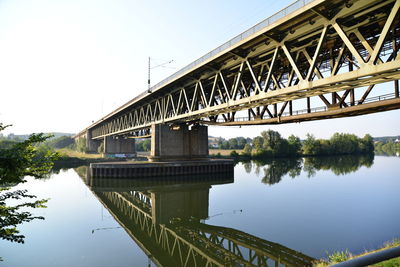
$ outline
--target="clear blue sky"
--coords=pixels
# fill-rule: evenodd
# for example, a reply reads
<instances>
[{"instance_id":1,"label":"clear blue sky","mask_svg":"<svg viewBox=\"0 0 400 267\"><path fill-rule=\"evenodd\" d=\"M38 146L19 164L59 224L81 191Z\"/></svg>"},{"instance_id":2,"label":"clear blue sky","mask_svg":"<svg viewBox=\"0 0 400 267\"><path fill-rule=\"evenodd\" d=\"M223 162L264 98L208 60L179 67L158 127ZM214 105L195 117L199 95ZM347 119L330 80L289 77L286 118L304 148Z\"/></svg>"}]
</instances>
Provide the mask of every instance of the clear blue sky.
<instances>
[{"instance_id":1,"label":"clear blue sky","mask_svg":"<svg viewBox=\"0 0 400 267\"><path fill-rule=\"evenodd\" d=\"M14 132L18 134L36 132L77 132L145 90L147 85L147 56L154 58L153 64L162 63L156 59L168 60L173 59L175 63L168 65L176 69L164 68L157 68L152 71L152 85L243 31L291 3L292 1L251 0L243 1L234 0L204 1L163 1L159 0L137 1L118 1L50 0L24 1L0 0L0 122L15 125L4 133ZM328 137L335 132L348 132L360 135L370 133L375 136L400 134L400 111L391 111L366 116L277 126L257 126L237 128L219 127L209 127L209 134L217 136L248 136L252 137L269 128L280 131L285 137L293 133L301 137L310 131L318 137Z\"/></svg>"}]
</instances>

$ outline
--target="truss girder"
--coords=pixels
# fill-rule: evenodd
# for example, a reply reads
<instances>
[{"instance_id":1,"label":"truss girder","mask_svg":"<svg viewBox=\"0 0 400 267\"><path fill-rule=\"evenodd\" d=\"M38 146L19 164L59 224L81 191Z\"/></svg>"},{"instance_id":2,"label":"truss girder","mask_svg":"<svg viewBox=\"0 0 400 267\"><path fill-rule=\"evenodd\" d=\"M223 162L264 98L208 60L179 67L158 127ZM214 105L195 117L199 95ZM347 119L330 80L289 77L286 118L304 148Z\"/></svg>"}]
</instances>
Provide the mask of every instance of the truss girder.
<instances>
[{"instance_id":1,"label":"truss girder","mask_svg":"<svg viewBox=\"0 0 400 267\"><path fill-rule=\"evenodd\" d=\"M329 93L343 106L347 105L344 100L349 95L354 98L352 89L400 79L400 55L397 51L399 46L400 28L399 12L400 0L361 0L345 1L323 1L318 5L304 11L300 16L289 19L278 26L279 34L273 28L262 35L258 35L237 47L232 49L231 53L222 54L206 64L220 67L200 66L189 75L181 77L178 82L173 82L150 94L142 101L136 102L103 121L91 127L93 139L105 136L123 134L151 127L151 123L177 123L198 121L207 118L215 118L219 115L230 122L238 110L249 110L260 107L270 114L267 106L276 107L278 103L282 108L270 117L277 116L292 106L291 101L304 98L309 104L309 97L318 96L327 104L331 105L323 95ZM343 97L338 97L341 90ZM240 53L232 50L240 49Z\"/></svg>"}]
</instances>

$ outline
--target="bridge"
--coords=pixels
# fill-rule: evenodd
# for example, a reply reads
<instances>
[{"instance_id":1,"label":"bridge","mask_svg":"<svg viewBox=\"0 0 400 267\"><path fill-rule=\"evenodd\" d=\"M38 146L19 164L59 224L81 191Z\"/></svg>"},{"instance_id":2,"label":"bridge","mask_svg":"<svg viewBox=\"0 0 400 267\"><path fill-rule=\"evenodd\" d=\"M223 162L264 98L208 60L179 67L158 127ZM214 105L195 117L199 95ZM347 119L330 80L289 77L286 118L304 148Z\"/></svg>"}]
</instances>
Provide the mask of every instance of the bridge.
<instances>
[{"instance_id":1,"label":"bridge","mask_svg":"<svg viewBox=\"0 0 400 267\"><path fill-rule=\"evenodd\" d=\"M207 125L238 125L275 124L354 116L400 108L399 88L400 66L399 46L400 26L399 12L400 0L299 0L225 43L149 89L81 131L75 138L86 138L88 150L95 151L103 141L105 153L134 153L134 137L152 137L151 157L155 160L171 158L200 158L208 155L207 140ZM385 92L376 85L384 83L393 91Z\"/></svg>"},{"instance_id":2,"label":"bridge","mask_svg":"<svg viewBox=\"0 0 400 267\"><path fill-rule=\"evenodd\" d=\"M101 203L152 261L159 266L292 266L312 266L313 258L279 244L249 234L235 229L203 223L209 216L209 190L213 185L233 182L233 177L215 176L203 176L187 178L147 179L142 180L132 179L92 178L84 167L80 167L77 171Z\"/></svg>"}]
</instances>

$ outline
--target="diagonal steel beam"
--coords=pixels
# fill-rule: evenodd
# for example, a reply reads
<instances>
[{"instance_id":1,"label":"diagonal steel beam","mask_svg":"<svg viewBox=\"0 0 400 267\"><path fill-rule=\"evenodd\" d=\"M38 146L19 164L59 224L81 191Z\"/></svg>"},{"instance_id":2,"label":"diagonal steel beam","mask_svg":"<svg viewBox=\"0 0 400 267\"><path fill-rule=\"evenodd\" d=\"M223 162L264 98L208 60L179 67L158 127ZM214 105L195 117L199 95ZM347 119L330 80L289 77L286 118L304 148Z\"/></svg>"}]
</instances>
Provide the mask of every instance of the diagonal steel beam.
<instances>
[{"instance_id":1,"label":"diagonal steel beam","mask_svg":"<svg viewBox=\"0 0 400 267\"><path fill-rule=\"evenodd\" d=\"M314 70L319 53L322 46L322 44L325 40L326 35L328 27L326 24L323 29L315 52L311 63L309 68L308 73L305 80L309 81L311 79L312 75L314 72Z\"/></svg>"},{"instance_id":2,"label":"diagonal steel beam","mask_svg":"<svg viewBox=\"0 0 400 267\"><path fill-rule=\"evenodd\" d=\"M297 77L301 80L305 80L304 79L296 64L291 55L288 49L285 44L281 44L283 45L281 46L286 56L295 72Z\"/></svg>"},{"instance_id":3,"label":"diagonal steel beam","mask_svg":"<svg viewBox=\"0 0 400 267\"><path fill-rule=\"evenodd\" d=\"M358 51L351 42L350 40L339 24L335 21L332 25L334 29L335 29L339 36L345 44L347 48L348 48L350 52L356 59L360 65L364 64L365 62L363 58L361 56Z\"/></svg>"},{"instance_id":4,"label":"diagonal steel beam","mask_svg":"<svg viewBox=\"0 0 400 267\"><path fill-rule=\"evenodd\" d=\"M267 65L269 63L266 63L266 65L269 70L268 69L268 73L263 90L265 93L268 89L268 87L271 77L275 64L279 49L279 47L277 46L274 51L274 52L270 66Z\"/></svg>"},{"instance_id":5,"label":"diagonal steel beam","mask_svg":"<svg viewBox=\"0 0 400 267\"><path fill-rule=\"evenodd\" d=\"M256 87L256 92L260 92L261 91L261 87L259 81L254 73L254 71L249 61L247 60L245 61L248 67L250 73L252 77Z\"/></svg>"},{"instance_id":6,"label":"diagonal steel beam","mask_svg":"<svg viewBox=\"0 0 400 267\"><path fill-rule=\"evenodd\" d=\"M374 50L370 58L369 63L372 64L376 64L377 59L380 52L383 46L386 37L393 23L398 11L399 11L400 5L400 0L396 0L396 1L383 28L382 33L381 33L377 42L374 48Z\"/></svg>"}]
</instances>

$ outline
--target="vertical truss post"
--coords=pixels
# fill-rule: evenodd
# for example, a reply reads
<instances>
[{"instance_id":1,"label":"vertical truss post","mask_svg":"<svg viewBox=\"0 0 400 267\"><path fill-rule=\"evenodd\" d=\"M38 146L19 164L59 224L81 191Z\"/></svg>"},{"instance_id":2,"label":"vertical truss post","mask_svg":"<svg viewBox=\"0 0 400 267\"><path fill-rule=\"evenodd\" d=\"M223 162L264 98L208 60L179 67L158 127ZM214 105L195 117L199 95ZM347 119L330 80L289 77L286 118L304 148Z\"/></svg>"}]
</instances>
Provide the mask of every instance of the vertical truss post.
<instances>
[{"instance_id":1,"label":"vertical truss post","mask_svg":"<svg viewBox=\"0 0 400 267\"><path fill-rule=\"evenodd\" d=\"M310 113L311 113L311 108L310 97L307 97L307 112Z\"/></svg>"},{"instance_id":2,"label":"vertical truss post","mask_svg":"<svg viewBox=\"0 0 400 267\"><path fill-rule=\"evenodd\" d=\"M350 91L350 98L351 106L354 106L355 105L354 92L354 88L349 89ZM352 61L349 61L349 66L348 64L349 70L349 72L353 71L353 65ZM346 100L344 99L341 101L343 102ZM352 60L352 56L350 56L351 58ZM345 96L347 96L346 94ZM345 98L344 96L343 98Z\"/></svg>"},{"instance_id":3,"label":"vertical truss post","mask_svg":"<svg viewBox=\"0 0 400 267\"><path fill-rule=\"evenodd\" d=\"M398 49L397 44L396 31L396 27L394 27L392 28L393 40L393 58L396 59L397 57L397 51ZM398 80L394 80L394 89L395 97L398 98L399 98L399 82Z\"/></svg>"},{"instance_id":4,"label":"vertical truss post","mask_svg":"<svg viewBox=\"0 0 400 267\"><path fill-rule=\"evenodd\" d=\"M291 117L293 115L293 111L292 102L290 99L289 104L289 113Z\"/></svg>"}]
</instances>

